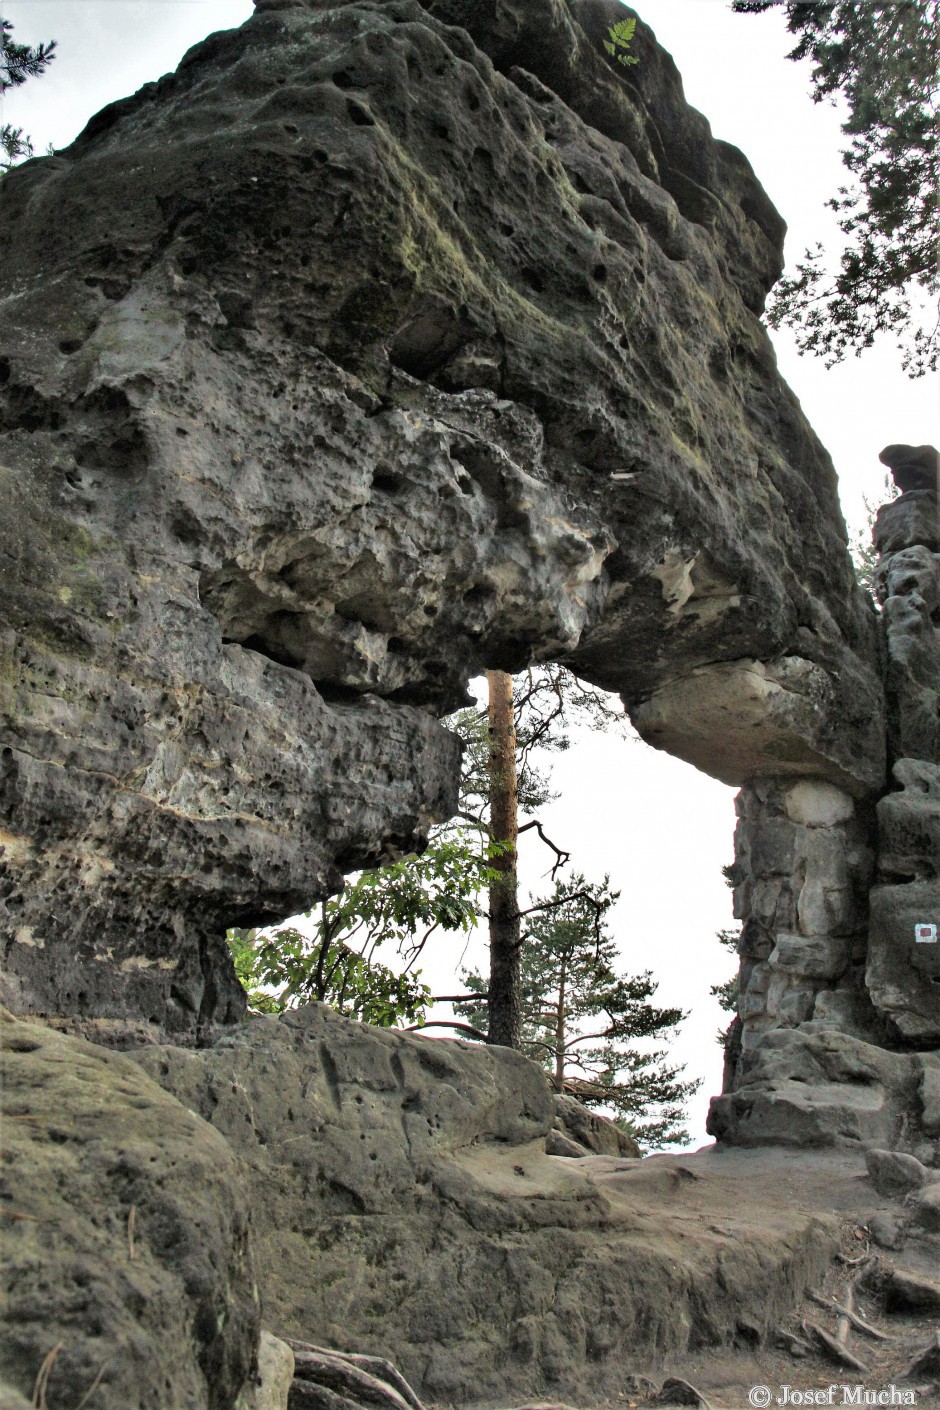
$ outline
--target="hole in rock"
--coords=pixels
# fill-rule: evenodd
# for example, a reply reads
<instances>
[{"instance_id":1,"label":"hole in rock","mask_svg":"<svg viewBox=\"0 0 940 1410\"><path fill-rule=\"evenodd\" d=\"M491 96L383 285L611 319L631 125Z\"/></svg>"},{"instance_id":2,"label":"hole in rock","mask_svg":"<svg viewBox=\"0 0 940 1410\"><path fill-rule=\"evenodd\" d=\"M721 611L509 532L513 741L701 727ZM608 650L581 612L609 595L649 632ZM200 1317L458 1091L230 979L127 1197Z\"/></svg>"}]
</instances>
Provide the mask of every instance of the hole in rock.
<instances>
[{"instance_id":1,"label":"hole in rock","mask_svg":"<svg viewBox=\"0 0 940 1410\"><path fill-rule=\"evenodd\" d=\"M367 110L358 103L348 99L347 104L347 113L354 124L361 127L370 127L375 126L375 120Z\"/></svg>"},{"instance_id":2,"label":"hole in rock","mask_svg":"<svg viewBox=\"0 0 940 1410\"><path fill-rule=\"evenodd\" d=\"M478 584L467 590L463 595L463 601L470 605L492 601L495 597L495 592L493 588L485 585Z\"/></svg>"},{"instance_id":3,"label":"hole in rock","mask_svg":"<svg viewBox=\"0 0 940 1410\"><path fill-rule=\"evenodd\" d=\"M273 644L266 638L253 634L240 641L236 641L232 638L222 638L224 643L238 644L246 650L254 652L279 665L291 667L295 667L297 663L293 656L284 648L277 644Z\"/></svg>"},{"instance_id":4,"label":"hole in rock","mask_svg":"<svg viewBox=\"0 0 940 1410\"><path fill-rule=\"evenodd\" d=\"M492 154L486 147L476 147L471 158L473 170L484 184L493 182L495 178L495 164Z\"/></svg>"},{"instance_id":5,"label":"hole in rock","mask_svg":"<svg viewBox=\"0 0 940 1410\"><path fill-rule=\"evenodd\" d=\"M447 363L474 332L473 328L456 308L433 295L418 303L409 320L396 334L389 345L389 359L395 367L420 380L429 380L435 372Z\"/></svg>"},{"instance_id":6,"label":"hole in rock","mask_svg":"<svg viewBox=\"0 0 940 1410\"><path fill-rule=\"evenodd\" d=\"M372 478L372 488L379 492L392 496L396 495L405 485L404 477L385 463L380 463L374 470Z\"/></svg>"},{"instance_id":7,"label":"hole in rock","mask_svg":"<svg viewBox=\"0 0 940 1410\"><path fill-rule=\"evenodd\" d=\"M325 702L340 705L360 702L362 698L362 692L354 687L335 681L314 679L313 684L318 693Z\"/></svg>"}]
</instances>

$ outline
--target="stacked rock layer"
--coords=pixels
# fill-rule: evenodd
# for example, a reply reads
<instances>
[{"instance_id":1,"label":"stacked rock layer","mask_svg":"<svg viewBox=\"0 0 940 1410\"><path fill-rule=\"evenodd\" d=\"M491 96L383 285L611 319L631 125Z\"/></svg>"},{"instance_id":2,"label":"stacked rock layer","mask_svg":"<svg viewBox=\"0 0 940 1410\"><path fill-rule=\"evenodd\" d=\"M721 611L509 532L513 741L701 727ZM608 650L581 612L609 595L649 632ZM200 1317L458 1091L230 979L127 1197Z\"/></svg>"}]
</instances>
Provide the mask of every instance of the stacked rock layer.
<instances>
[{"instance_id":1,"label":"stacked rock layer","mask_svg":"<svg viewBox=\"0 0 940 1410\"><path fill-rule=\"evenodd\" d=\"M742 919L739 1011L726 1073L727 1094L712 1104L709 1129L724 1140L752 1143L772 1139L795 1143L866 1142L915 1150L927 1164L940 1163L940 760L940 536L936 449L898 445L882 452L902 493L879 511L873 530L877 559L873 585L881 606L891 785L874 809L827 784L761 781L742 790L738 803L736 912Z\"/></svg>"}]
</instances>

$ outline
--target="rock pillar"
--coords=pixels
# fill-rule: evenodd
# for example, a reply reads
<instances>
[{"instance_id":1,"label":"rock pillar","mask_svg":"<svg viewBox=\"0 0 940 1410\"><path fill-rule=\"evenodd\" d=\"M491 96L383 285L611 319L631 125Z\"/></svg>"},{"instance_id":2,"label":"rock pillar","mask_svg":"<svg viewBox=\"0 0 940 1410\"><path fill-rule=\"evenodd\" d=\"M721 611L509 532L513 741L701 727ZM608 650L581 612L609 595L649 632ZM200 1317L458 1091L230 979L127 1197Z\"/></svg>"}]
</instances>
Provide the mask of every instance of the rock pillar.
<instances>
[{"instance_id":1,"label":"rock pillar","mask_svg":"<svg viewBox=\"0 0 940 1410\"><path fill-rule=\"evenodd\" d=\"M938 511L937 452L931 447L890 446L881 454L902 493L878 512L873 535L879 555L874 586L882 608L885 641L889 752L895 789L878 804L879 843L877 884L872 890L867 982L874 1003L897 1042L927 1047L940 1045L940 515Z\"/></svg>"},{"instance_id":2,"label":"rock pillar","mask_svg":"<svg viewBox=\"0 0 940 1410\"><path fill-rule=\"evenodd\" d=\"M742 921L739 1015L729 1040L723 1096L712 1103L708 1129L719 1138L741 1144L855 1142L911 1149L928 1164L940 1163L940 778L940 523L937 490L937 452L931 447L890 446L881 454L902 494L879 511L873 533L878 553L873 586L880 606L891 789L877 801L857 800L834 782L784 777L754 779L739 795L735 867L735 914Z\"/></svg>"},{"instance_id":3,"label":"rock pillar","mask_svg":"<svg viewBox=\"0 0 940 1410\"><path fill-rule=\"evenodd\" d=\"M872 812L835 785L821 780L765 779L743 789L737 798L735 916L742 921L739 1017L742 1054L747 1054L771 1028L793 1028L815 1019L851 1032L870 1029L874 1017L864 991L867 918L866 897L873 873Z\"/></svg>"}]
</instances>

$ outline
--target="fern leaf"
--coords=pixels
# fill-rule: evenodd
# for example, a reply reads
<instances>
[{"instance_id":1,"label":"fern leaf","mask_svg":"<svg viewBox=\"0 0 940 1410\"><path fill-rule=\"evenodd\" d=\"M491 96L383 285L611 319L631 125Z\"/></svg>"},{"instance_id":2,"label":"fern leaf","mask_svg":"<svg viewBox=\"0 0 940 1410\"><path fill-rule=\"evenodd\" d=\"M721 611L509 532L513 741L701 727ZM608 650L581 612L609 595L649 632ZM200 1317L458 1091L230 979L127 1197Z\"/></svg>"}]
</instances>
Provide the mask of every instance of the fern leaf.
<instances>
[{"instance_id":1,"label":"fern leaf","mask_svg":"<svg viewBox=\"0 0 940 1410\"><path fill-rule=\"evenodd\" d=\"M609 40L603 42L605 51L623 65L628 66L637 64L638 60L627 53L635 33L636 19L630 18L608 28Z\"/></svg>"},{"instance_id":2,"label":"fern leaf","mask_svg":"<svg viewBox=\"0 0 940 1410\"><path fill-rule=\"evenodd\" d=\"M627 47L631 42L635 32L636 20L632 18L618 23L610 28L610 35L615 44L621 47Z\"/></svg>"}]
</instances>

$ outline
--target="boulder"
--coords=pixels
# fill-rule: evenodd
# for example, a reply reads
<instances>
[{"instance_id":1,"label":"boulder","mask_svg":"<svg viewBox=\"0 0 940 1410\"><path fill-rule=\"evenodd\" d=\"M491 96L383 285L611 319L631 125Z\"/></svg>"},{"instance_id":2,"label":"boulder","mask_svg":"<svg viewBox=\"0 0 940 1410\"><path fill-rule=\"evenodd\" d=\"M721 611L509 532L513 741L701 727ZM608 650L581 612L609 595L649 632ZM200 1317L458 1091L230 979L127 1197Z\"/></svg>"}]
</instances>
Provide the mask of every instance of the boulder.
<instances>
[{"instance_id":1,"label":"boulder","mask_svg":"<svg viewBox=\"0 0 940 1410\"><path fill-rule=\"evenodd\" d=\"M872 1280L884 1298L887 1312L925 1312L934 1314L940 1312L940 1281L912 1271L898 1267L889 1266L880 1270Z\"/></svg>"},{"instance_id":2,"label":"boulder","mask_svg":"<svg viewBox=\"0 0 940 1410\"><path fill-rule=\"evenodd\" d=\"M879 837L878 860L879 876L888 883L935 879L940 871L940 764L920 759L903 758L896 761L891 773L897 787L882 798L877 805Z\"/></svg>"},{"instance_id":3,"label":"boulder","mask_svg":"<svg viewBox=\"0 0 940 1410\"><path fill-rule=\"evenodd\" d=\"M249 1195L241 1167L227 1141L125 1057L0 1013L4 1149L1 1193L4 1205L4 1317L0 1338L0 1378L29 1398L46 1357L52 1357L46 1385L49 1406L75 1406L84 1394L102 1410L150 1410L171 1404L209 1410L228 1410L252 1369L258 1340L259 1307L249 1246Z\"/></svg>"},{"instance_id":4,"label":"boulder","mask_svg":"<svg viewBox=\"0 0 940 1410\"><path fill-rule=\"evenodd\" d=\"M545 1146L546 1154L566 1158L580 1159L589 1154L588 1150L577 1141L564 1134L562 1130L554 1129L547 1134Z\"/></svg>"},{"instance_id":5,"label":"boulder","mask_svg":"<svg viewBox=\"0 0 940 1410\"><path fill-rule=\"evenodd\" d=\"M940 518L937 511L937 497L935 492L925 488L910 491L879 508L873 529L873 541L879 554L885 556L916 544L921 544L935 552L940 551Z\"/></svg>"},{"instance_id":6,"label":"boulder","mask_svg":"<svg viewBox=\"0 0 940 1410\"><path fill-rule=\"evenodd\" d=\"M920 1054L921 1072L919 1086L919 1096L921 1108L920 1119L923 1130L928 1137L940 1137L940 1054Z\"/></svg>"},{"instance_id":7,"label":"boulder","mask_svg":"<svg viewBox=\"0 0 940 1410\"><path fill-rule=\"evenodd\" d=\"M921 1189L928 1181L928 1170L913 1156L900 1152L871 1149L866 1152L866 1166L869 1177L879 1193L891 1197L902 1198L909 1193Z\"/></svg>"},{"instance_id":8,"label":"boulder","mask_svg":"<svg viewBox=\"0 0 940 1410\"><path fill-rule=\"evenodd\" d=\"M776 945L769 959L769 966L792 976L803 976L814 979L832 979L842 974L846 970L849 953L847 941L843 937L821 934L808 936L778 934Z\"/></svg>"},{"instance_id":9,"label":"boulder","mask_svg":"<svg viewBox=\"0 0 940 1410\"><path fill-rule=\"evenodd\" d=\"M887 1250L899 1250L903 1245L907 1230L907 1219L901 1216L878 1212L868 1218L867 1225L871 1238L878 1247Z\"/></svg>"},{"instance_id":10,"label":"boulder","mask_svg":"<svg viewBox=\"0 0 940 1410\"><path fill-rule=\"evenodd\" d=\"M884 448L879 455L879 460L889 468L896 485L902 493L930 491L936 497L940 489L940 457L936 448L931 445L914 446L905 444L893 444Z\"/></svg>"},{"instance_id":11,"label":"boulder","mask_svg":"<svg viewBox=\"0 0 940 1410\"><path fill-rule=\"evenodd\" d=\"M909 1198L910 1218L913 1226L932 1234L940 1234L940 1183L932 1183L913 1192Z\"/></svg>"},{"instance_id":12,"label":"boulder","mask_svg":"<svg viewBox=\"0 0 940 1410\"><path fill-rule=\"evenodd\" d=\"M712 1101L706 1126L711 1136L732 1145L760 1145L768 1142L796 1146L890 1147L902 1122L916 1127L918 1063L913 1054L888 1052L847 1034L830 1029L819 1032L797 1029L767 1031L744 1056L738 1089Z\"/></svg>"},{"instance_id":13,"label":"boulder","mask_svg":"<svg viewBox=\"0 0 940 1410\"><path fill-rule=\"evenodd\" d=\"M295 1371L295 1358L291 1346L263 1329L260 1334L256 1369L249 1377L235 1405L235 1410L288 1410L290 1393Z\"/></svg>"},{"instance_id":14,"label":"boulder","mask_svg":"<svg viewBox=\"0 0 940 1410\"><path fill-rule=\"evenodd\" d=\"M613 1121L595 1112L570 1095L556 1093L554 1097L555 1121L563 1135L581 1147L581 1153L619 1156L627 1158L639 1158L640 1151L636 1140L618 1127Z\"/></svg>"},{"instance_id":15,"label":"boulder","mask_svg":"<svg viewBox=\"0 0 940 1410\"><path fill-rule=\"evenodd\" d=\"M940 914L937 882L923 880L901 885L877 885L870 893L870 925L866 983L874 1005L880 1014L889 1020L906 1042L932 1047L940 1043Z\"/></svg>"},{"instance_id":16,"label":"boulder","mask_svg":"<svg viewBox=\"0 0 940 1410\"><path fill-rule=\"evenodd\" d=\"M701 1410L709 1410L708 1403L696 1387L680 1377L669 1377L664 1382L659 1391L646 1402L651 1406L674 1406L697 1407Z\"/></svg>"}]
</instances>

